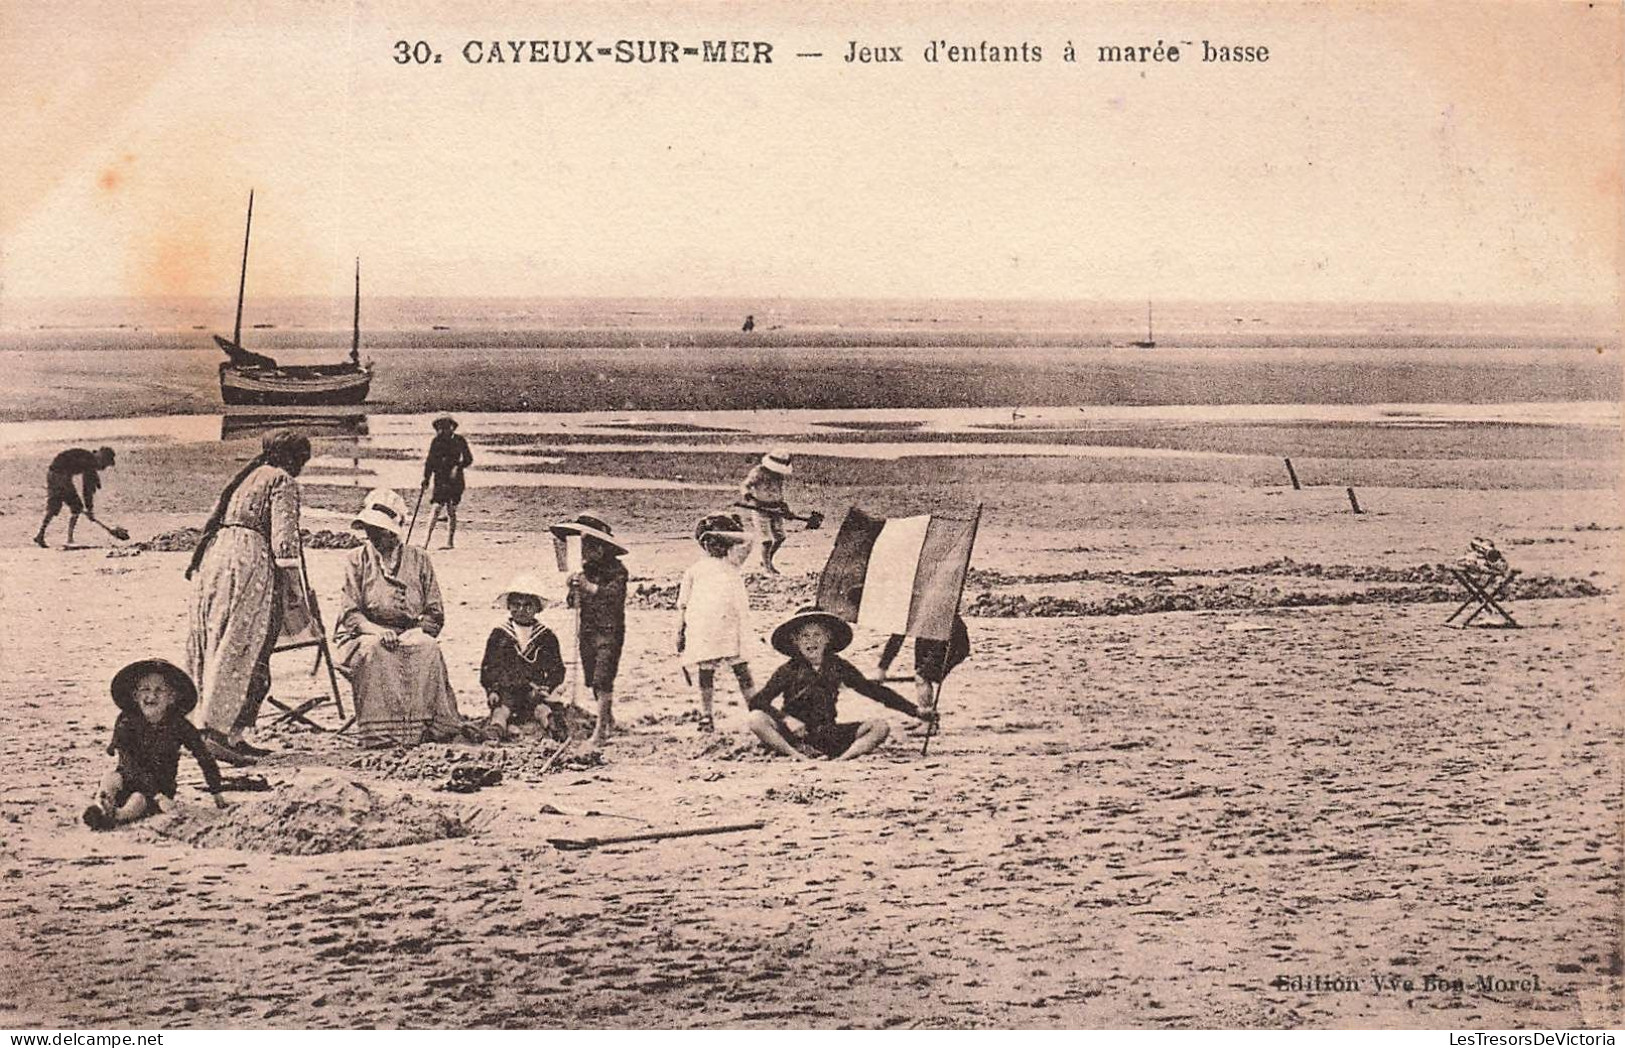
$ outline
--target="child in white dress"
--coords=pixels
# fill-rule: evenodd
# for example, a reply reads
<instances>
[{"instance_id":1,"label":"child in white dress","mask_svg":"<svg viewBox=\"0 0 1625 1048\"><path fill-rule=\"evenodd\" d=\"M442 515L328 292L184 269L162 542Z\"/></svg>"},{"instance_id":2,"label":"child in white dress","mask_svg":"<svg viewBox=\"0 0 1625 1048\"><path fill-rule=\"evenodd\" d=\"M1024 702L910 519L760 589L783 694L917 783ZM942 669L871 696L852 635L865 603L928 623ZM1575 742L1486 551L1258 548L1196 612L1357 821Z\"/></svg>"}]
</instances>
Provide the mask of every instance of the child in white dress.
<instances>
[{"instance_id":1,"label":"child in white dress","mask_svg":"<svg viewBox=\"0 0 1625 1048\"><path fill-rule=\"evenodd\" d=\"M714 732L713 702L716 669L731 666L744 698L755 690L745 653L748 636L749 603L740 569L750 550L751 540L737 514L713 514L698 521L695 537L705 554L685 571L677 598L680 620L676 645L684 668L695 667L701 703L700 731Z\"/></svg>"}]
</instances>

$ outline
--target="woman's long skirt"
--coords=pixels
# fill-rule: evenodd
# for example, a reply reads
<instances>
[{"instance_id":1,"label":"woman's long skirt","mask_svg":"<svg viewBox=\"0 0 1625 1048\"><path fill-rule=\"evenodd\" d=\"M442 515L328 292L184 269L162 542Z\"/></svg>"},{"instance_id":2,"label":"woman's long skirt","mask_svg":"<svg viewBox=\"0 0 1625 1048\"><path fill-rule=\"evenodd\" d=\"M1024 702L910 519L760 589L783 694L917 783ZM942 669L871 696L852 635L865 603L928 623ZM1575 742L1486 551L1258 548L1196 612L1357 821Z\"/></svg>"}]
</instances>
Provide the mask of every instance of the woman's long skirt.
<instances>
[{"instance_id":1,"label":"woman's long skirt","mask_svg":"<svg viewBox=\"0 0 1625 1048\"><path fill-rule=\"evenodd\" d=\"M269 659L277 631L277 598L268 541L257 531L239 527L222 528L206 553L195 576L186 664L199 692L199 710L195 718L199 726L224 734L253 725L270 685Z\"/></svg>"}]
</instances>

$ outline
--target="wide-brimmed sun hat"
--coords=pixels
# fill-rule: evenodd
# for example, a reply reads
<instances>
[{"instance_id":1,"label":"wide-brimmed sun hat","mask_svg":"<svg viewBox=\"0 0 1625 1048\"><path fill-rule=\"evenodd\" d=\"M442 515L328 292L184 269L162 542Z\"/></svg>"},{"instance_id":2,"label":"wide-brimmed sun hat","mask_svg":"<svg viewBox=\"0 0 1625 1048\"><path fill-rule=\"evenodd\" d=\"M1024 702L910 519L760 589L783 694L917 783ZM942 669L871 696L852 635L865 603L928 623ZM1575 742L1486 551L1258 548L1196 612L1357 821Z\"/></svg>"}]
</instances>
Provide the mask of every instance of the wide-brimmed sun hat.
<instances>
[{"instance_id":1,"label":"wide-brimmed sun hat","mask_svg":"<svg viewBox=\"0 0 1625 1048\"><path fill-rule=\"evenodd\" d=\"M433 424L433 428L437 430L447 429L448 430L455 430L459 425L456 419L448 415L444 415L434 420Z\"/></svg>"},{"instance_id":2,"label":"wide-brimmed sun hat","mask_svg":"<svg viewBox=\"0 0 1625 1048\"><path fill-rule=\"evenodd\" d=\"M499 607L505 608L509 597L522 595L534 597L545 608L555 603L545 592L542 584L535 574L527 572L515 576L503 591L497 595L496 602Z\"/></svg>"},{"instance_id":3,"label":"wide-brimmed sun hat","mask_svg":"<svg viewBox=\"0 0 1625 1048\"><path fill-rule=\"evenodd\" d=\"M178 693L174 708L182 715L190 713L196 706L198 699L196 686L187 673L177 666L164 659L142 659L128 665L116 673L111 683L111 692L113 700L120 710L133 713L140 712L133 696L136 686L146 674L156 673L165 678Z\"/></svg>"},{"instance_id":4,"label":"wide-brimmed sun hat","mask_svg":"<svg viewBox=\"0 0 1625 1048\"><path fill-rule=\"evenodd\" d=\"M616 550L618 554L628 553L629 549L613 538L610 525L597 516L584 513L571 520L563 521L551 526L550 530L554 535L565 536L574 534L595 539Z\"/></svg>"},{"instance_id":5,"label":"wide-brimmed sun hat","mask_svg":"<svg viewBox=\"0 0 1625 1048\"><path fill-rule=\"evenodd\" d=\"M352 525L364 525L378 528L390 532L399 538L404 536L407 517L406 502L395 490L384 488L377 488L369 492L353 520Z\"/></svg>"},{"instance_id":6,"label":"wide-brimmed sun hat","mask_svg":"<svg viewBox=\"0 0 1625 1048\"><path fill-rule=\"evenodd\" d=\"M796 630L803 625L816 622L826 627L831 635L830 652L839 652L852 643L853 633L850 625L832 613L816 607L804 607L775 628L771 636L771 645L783 654L794 657L799 654L794 645L793 636Z\"/></svg>"},{"instance_id":7,"label":"wide-brimmed sun hat","mask_svg":"<svg viewBox=\"0 0 1625 1048\"><path fill-rule=\"evenodd\" d=\"M714 513L703 517L697 524L695 530L695 541L702 543L708 537L728 543L740 544L752 541L752 537L745 529L740 517L735 514Z\"/></svg>"},{"instance_id":8,"label":"wide-brimmed sun hat","mask_svg":"<svg viewBox=\"0 0 1625 1048\"><path fill-rule=\"evenodd\" d=\"M765 454L761 460L761 465L770 471L788 476L792 474L793 470L790 451L783 449L774 449Z\"/></svg>"}]
</instances>

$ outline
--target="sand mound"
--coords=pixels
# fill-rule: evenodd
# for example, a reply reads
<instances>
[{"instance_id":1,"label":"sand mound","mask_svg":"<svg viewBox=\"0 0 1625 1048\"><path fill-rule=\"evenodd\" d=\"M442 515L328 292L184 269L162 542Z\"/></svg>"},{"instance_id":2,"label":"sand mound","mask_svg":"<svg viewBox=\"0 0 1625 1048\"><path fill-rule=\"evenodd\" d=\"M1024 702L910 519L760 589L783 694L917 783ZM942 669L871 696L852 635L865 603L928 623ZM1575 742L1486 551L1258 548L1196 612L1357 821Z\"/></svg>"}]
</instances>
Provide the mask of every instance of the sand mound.
<instances>
[{"instance_id":1,"label":"sand mound","mask_svg":"<svg viewBox=\"0 0 1625 1048\"><path fill-rule=\"evenodd\" d=\"M272 793L222 810L194 805L172 817L158 832L198 847L224 847L292 855L304 855L407 845L465 836L471 831L465 821L437 806L400 795L386 801L368 787L346 778L328 777L310 784L280 788Z\"/></svg>"},{"instance_id":2,"label":"sand mound","mask_svg":"<svg viewBox=\"0 0 1625 1048\"><path fill-rule=\"evenodd\" d=\"M202 536L202 529L193 527L184 527L159 534L152 539L132 543L125 548L142 551L173 552L188 552L195 549ZM348 549L361 545L362 539L353 532L322 529L314 532L307 530L302 532L305 548L310 549Z\"/></svg>"},{"instance_id":3,"label":"sand mound","mask_svg":"<svg viewBox=\"0 0 1625 1048\"><path fill-rule=\"evenodd\" d=\"M399 750L364 752L349 762L349 767L375 773L390 779L446 781L455 769L462 767L478 767L502 772L505 779L538 781L558 745L550 740L475 747L423 746ZM550 768L550 774L565 770L581 771L604 764L601 752L581 749L579 740L572 750Z\"/></svg>"},{"instance_id":4,"label":"sand mound","mask_svg":"<svg viewBox=\"0 0 1625 1048\"><path fill-rule=\"evenodd\" d=\"M1166 571L1081 571L1057 574L1009 575L994 571L970 571L972 585L993 587L970 600L963 614L979 617L1052 617L1138 615L1178 611L1251 610L1300 607L1461 602L1466 596L1445 564L1427 564L1404 568L1306 563L1284 558L1256 565L1227 569ZM1503 596L1508 601L1599 596L1607 591L1585 578L1518 575ZM1048 587L1090 584L1099 592L1077 594L1031 593L1010 589L1024 585Z\"/></svg>"}]
</instances>

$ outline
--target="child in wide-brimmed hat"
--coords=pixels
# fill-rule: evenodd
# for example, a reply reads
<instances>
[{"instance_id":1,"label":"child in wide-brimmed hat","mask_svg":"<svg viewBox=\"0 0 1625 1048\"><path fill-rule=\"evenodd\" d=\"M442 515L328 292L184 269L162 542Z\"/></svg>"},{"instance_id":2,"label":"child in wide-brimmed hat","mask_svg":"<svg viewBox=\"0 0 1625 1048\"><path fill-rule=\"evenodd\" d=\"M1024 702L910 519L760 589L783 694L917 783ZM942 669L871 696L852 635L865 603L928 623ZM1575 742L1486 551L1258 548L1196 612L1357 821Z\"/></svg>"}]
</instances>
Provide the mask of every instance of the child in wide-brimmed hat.
<instances>
[{"instance_id":1,"label":"child in wide-brimmed hat","mask_svg":"<svg viewBox=\"0 0 1625 1048\"><path fill-rule=\"evenodd\" d=\"M491 713L486 728L487 737L497 742L508 739L511 726L538 725L544 730L563 726L562 713L545 700L566 678L557 635L536 618L548 602L536 577L525 573L512 581L496 600L507 611L507 618L489 634L480 670L480 682L487 695Z\"/></svg>"},{"instance_id":2,"label":"child in wide-brimmed hat","mask_svg":"<svg viewBox=\"0 0 1625 1048\"><path fill-rule=\"evenodd\" d=\"M886 720L875 719L858 722L837 722L837 695L843 685L875 701L925 722L931 715L883 684L865 678L853 665L838 654L852 642L852 628L837 616L815 607L802 609L775 629L770 642L790 659L776 670L762 690L748 700L751 730L769 749L786 756L848 760L864 755L879 747L890 734ZM773 699L783 696L782 711L770 706Z\"/></svg>"},{"instance_id":3,"label":"child in wide-brimmed hat","mask_svg":"<svg viewBox=\"0 0 1625 1048\"><path fill-rule=\"evenodd\" d=\"M614 539L610 525L597 516L585 513L550 527L555 536L579 535L581 539L582 569L567 578L569 604L578 610L578 648L583 678L593 691L598 707L598 720L589 743L601 747L614 729L613 708L614 684L625 639L625 602L629 573L619 558L630 551Z\"/></svg>"},{"instance_id":4,"label":"child in wide-brimmed hat","mask_svg":"<svg viewBox=\"0 0 1625 1048\"><path fill-rule=\"evenodd\" d=\"M83 821L94 830L106 830L173 807L175 798L180 748L184 746L193 753L211 790L220 789L221 773L198 731L186 718L197 703L197 688L182 669L162 659L148 659L129 664L116 674L111 685L112 698L119 709L108 753L117 758L116 766L103 777L95 803L83 812ZM216 793L216 805L223 804Z\"/></svg>"},{"instance_id":5,"label":"child in wide-brimmed hat","mask_svg":"<svg viewBox=\"0 0 1625 1048\"><path fill-rule=\"evenodd\" d=\"M785 500L785 480L794 472L790 453L783 449L774 449L763 455L760 461L751 468L740 488L742 502L750 507L760 544L763 569L770 574L780 574L773 561L774 555L786 540L784 518L789 509Z\"/></svg>"},{"instance_id":6,"label":"child in wide-brimmed hat","mask_svg":"<svg viewBox=\"0 0 1625 1048\"><path fill-rule=\"evenodd\" d=\"M445 549L454 549L457 526L457 511L465 489L465 470L473 461L467 440L456 433L458 422L448 414L436 419L433 424L437 434L432 440L424 462L422 488L428 488L432 480L434 488L430 494L432 510L431 530L443 510L448 522L448 537Z\"/></svg>"},{"instance_id":7,"label":"child in wide-brimmed hat","mask_svg":"<svg viewBox=\"0 0 1625 1048\"><path fill-rule=\"evenodd\" d=\"M751 540L737 514L711 514L698 522L694 536L705 554L685 571L679 588L677 649L685 667L695 667L701 703L700 731L714 732L713 702L715 674L719 667L731 667L743 697L749 698L754 688L745 652L749 617L749 601L739 569L749 552Z\"/></svg>"}]
</instances>

